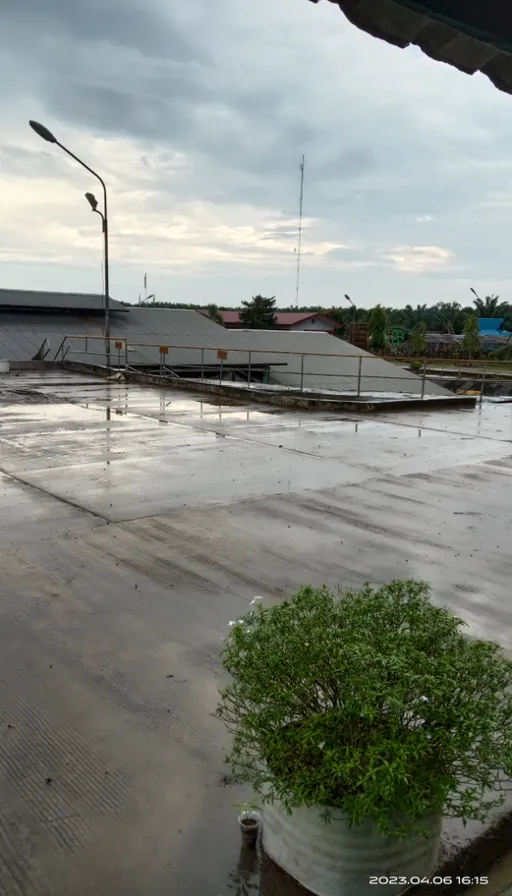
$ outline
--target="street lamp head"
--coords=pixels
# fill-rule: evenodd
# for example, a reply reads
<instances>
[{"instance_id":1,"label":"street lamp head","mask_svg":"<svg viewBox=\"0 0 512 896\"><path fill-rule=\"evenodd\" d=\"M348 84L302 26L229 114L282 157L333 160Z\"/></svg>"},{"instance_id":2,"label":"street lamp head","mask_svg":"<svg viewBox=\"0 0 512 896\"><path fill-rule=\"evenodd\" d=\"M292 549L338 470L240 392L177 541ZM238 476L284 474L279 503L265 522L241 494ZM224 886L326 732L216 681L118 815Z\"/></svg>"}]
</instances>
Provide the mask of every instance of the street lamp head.
<instances>
[{"instance_id":1,"label":"street lamp head","mask_svg":"<svg viewBox=\"0 0 512 896\"><path fill-rule=\"evenodd\" d=\"M97 210L98 203L95 197L92 193L86 191L85 196L85 197L89 203L93 211Z\"/></svg>"},{"instance_id":2,"label":"street lamp head","mask_svg":"<svg viewBox=\"0 0 512 896\"><path fill-rule=\"evenodd\" d=\"M473 287L470 287L470 291L478 298L478 296L476 292Z\"/></svg>"},{"instance_id":3,"label":"street lamp head","mask_svg":"<svg viewBox=\"0 0 512 896\"><path fill-rule=\"evenodd\" d=\"M352 306L353 304L353 303L349 295L347 294L345 294L344 297Z\"/></svg>"},{"instance_id":4,"label":"street lamp head","mask_svg":"<svg viewBox=\"0 0 512 896\"><path fill-rule=\"evenodd\" d=\"M51 143L57 143L57 139L50 130L40 123L30 119L29 124L34 131L43 139Z\"/></svg>"}]
</instances>

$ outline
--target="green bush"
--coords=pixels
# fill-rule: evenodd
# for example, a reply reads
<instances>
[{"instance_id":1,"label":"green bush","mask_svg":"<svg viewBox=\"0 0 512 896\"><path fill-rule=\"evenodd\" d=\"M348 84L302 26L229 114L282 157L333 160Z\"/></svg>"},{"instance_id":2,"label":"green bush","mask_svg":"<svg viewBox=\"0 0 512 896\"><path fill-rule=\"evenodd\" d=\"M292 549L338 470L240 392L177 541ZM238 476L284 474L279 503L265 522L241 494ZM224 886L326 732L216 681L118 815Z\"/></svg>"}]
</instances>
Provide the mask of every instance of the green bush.
<instances>
[{"instance_id":1,"label":"green bush","mask_svg":"<svg viewBox=\"0 0 512 896\"><path fill-rule=\"evenodd\" d=\"M488 358L492 360L508 361L512 360L512 345L506 344L502 348L491 351L488 354Z\"/></svg>"},{"instance_id":2,"label":"green bush","mask_svg":"<svg viewBox=\"0 0 512 896\"><path fill-rule=\"evenodd\" d=\"M502 803L504 796L488 791L503 784L512 765L512 665L497 644L468 639L462 632L463 622L447 610L430 603L428 586L421 582L396 580L376 590L367 584L360 592L347 590L335 597L327 588L306 587L276 606L252 609L233 625L222 652L223 667L233 680L221 690L217 714L234 736L228 757L235 779L251 783L264 802L279 799L287 811L300 806L323 806L326 822L337 808L346 812L352 825L371 817L382 833L402 836L422 830L417 820L433 811L457 817L484 820L490 809Z\"/></svg>"}]
</instances>

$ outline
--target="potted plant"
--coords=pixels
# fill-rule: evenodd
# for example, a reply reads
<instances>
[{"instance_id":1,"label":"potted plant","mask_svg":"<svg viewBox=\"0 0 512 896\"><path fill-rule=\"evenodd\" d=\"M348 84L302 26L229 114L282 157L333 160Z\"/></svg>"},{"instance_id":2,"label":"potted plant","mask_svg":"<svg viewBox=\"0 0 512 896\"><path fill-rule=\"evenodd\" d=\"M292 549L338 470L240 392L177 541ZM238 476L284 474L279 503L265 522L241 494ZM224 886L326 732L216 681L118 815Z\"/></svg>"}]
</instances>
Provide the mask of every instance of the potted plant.
<instances>
[{"instance_id":1,"label":"potted plant","mask_svg":"<svg viewBox=\"0 0 512 896\"><path fill-rule=\"evenodd\" d=\"M396 580L379 589L366 584L360 591L346 590L335 596L326 588L303 587L289 599L273 606L257 605L231 626L222 654L223 667L232 679L221 691L217 713L234 736L228 758L236 780L249 782L262 803L262 846L277 863L311 891L322 896L360 896L377 892L379 882L388 896L402 892L435 869L443 815L482 820L504 799L495 789L504 787L512 766L512 663L497 644L469 639L463 632L463 621L430 601L429 586L421 582Z\"/></svg>"}]
</instances>

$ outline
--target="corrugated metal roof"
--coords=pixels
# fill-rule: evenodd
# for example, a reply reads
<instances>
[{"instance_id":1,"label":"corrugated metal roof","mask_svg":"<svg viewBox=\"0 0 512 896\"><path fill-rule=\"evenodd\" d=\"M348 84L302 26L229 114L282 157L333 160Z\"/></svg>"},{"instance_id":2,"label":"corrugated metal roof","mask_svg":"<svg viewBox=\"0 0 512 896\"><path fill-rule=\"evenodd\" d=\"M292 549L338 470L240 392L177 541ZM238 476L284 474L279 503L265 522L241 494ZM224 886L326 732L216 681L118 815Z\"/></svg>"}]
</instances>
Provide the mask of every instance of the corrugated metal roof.
<instances>
[{"instance_id":1,"label":"corrugated metal roof","mask_svg":"<svg viewBox=\"0 0 512 896\"><path fill-rule=\"evenodd\" d=\"M6 359L10 361L26 361L34 359L42 344L45 338L44 334L33 331L29 331L16 327L3 328L0 322L0 359Z\"/></svg>"},{"instance_id":2,"label":"corrugated metal roof","mask_svg":"<svg viewBox=\"0 0 512 896\"><path fill-rule=\"evenodd\" d=\"M330 0L338 5L349 21L365 32L402 48L414 44L432 59L447 63L468 74L479 71L486 75L497 88L508 93L512 93L512 16L510 3L499 0L474 1L462 0Z\"/></svg>"},{"instance_id":3,"label":"corrugated metal roof","mask_svg":"<svg viewBox=\"0 0 512 896\"><path fill-rule=\"evenodd\" d=\"M342 340L321 332L305 331L247 330L228 330L224 342L234 348L267 349L273 351L288 351L298 353L293 355L254 355L252 359L261 361L268 358L270 363L285 362L286 368L279 367L272 371L272 382L291 387L299 388L300 382L301 360L300 353L312 353L310 357L304 357L304 390L317 389L350 392L357 388L359 357L363 355L361 385L362 392L405 392L416 395L421 393L422 386L420 377L388 361L381 359ZM448 395L448 391L426 380L425 395Z\"/></svg>"},{"instance_id":4,"label":"corrugated metal roof","mask_svg":"<svg viewBox=\"0 0 512 896\"><path fill-rule=\"evenodd\" d=\"M292 326L298 323L310 320L314 318L322 320L330 324L332 328L336 329L339 325L333 320L326 315L319 312L310 313L290 312L277 312L276 314L278 325L287 326Z\"/></svg>"},{"instance_id":5,"label":"corrugated metal roof","mask_svg":"<svg viewBox=\"0 0 512 896\"><path fill-rule=\"evenodd\" d=\"M336 329L339 325L326 315L319 312L275 312L278 326L286 327L294 325L298 323L316 318L320 319L330 324L333 329ZM224 324L240 324L240 312L233 310L219 310L219 314L223 317ZM199 312L207 317L208 310Z\"/></svg>"},{"instance_id":6,"label":"corrugated metal roof","mask_svg":"<svg viewBox=\"0 0 512 896\"><path fill-rule=\"evenodd\" d=\"M503 328L504 320L506 319L497 317L495 318L478 318L479 331L485 330L495 332L498 330Z\"/></svg>"},{"instance_id":7,"label":"corrugated metal roof","mask_svg":"<svg viewBox=\"0 0 512 896\"><path fill-rule=\"evenodd\" d=\"M483 348L496 345L502 346L507 344L512 335L505 331L501 332L492 331L488 332L480 332L479 336ZM443 334L435 333L433 334L427 334L426 338L427 344L433 345L440 344L457 345L461 343L464 337L463 334L454 335L452 334Z\"/></svg>"},{"instance_id":8,"label":"corrugated metal roof","mask_svg":"<svg viewBox=\"0 0 512 896\"><path fill-rule=\"evenodd\" d=\"M504 329L504 318L479 318L478 321L480 336L501 337L508 337L512 336L512 333Z\"/></svg>"},{"instance_id":9,"label":"corrugated metal roof","mask_svg":"<svg viewBox=\"0 0 512 896\"><path fill-rule=\"evenodd\" d=\"M356 388L359 365L358 355L363 355L361 390L367 392L406 392L419 395L422 383L416 375L323 332L263 330L224 330L196 311L181 309L151 309L134 306L128 314L114 315L111 324L112 337L127 338L132 346L129 352L129 363L133 365L155 365L160 362L159 345L170 345L166 366L200 365L202 347L204 365L218 364L217 349L228 349L228 364L248 365L249 351L253 351L252 364L282 364L272 370L272 382L296 388L300 385L301 353L314 353L317 357L304 357L304 388L350 392ZM0 315L0 357L20 361L32 359L46 337L51 349L48 358L53 359L65 335L89 337L88 354L83 339L73 341L77 348L67 356L71 360L104 364L103 340L93 341L90 337L101 337L101 328L97 321L82 315L45 315L21 312ZM427 381L426 394L448 394L444 389ZM171 345L186 346L174 349ZM331 352L335 357L326 357Z\"/></svg>"},{"instance_id":10,"label":"corrugated metal roof","mask_svg":"<svg viewBox=\"0 0 512 896\"><path fill-rule=\"evenodd\" d=\"M127 309L129 314L113 314L111 320L111 337L127 338L133 343L146 343L145 347L134 346L130 353L130 364L157 364L159 360L158 346L164 343L179 345L216 346L224 339L226 331L195 311L179 309L142 308L135 306ZM26 311L0 313L0 357L13 361L31 360L45 338L49 341L51 350L47 359L53 359L64 337L69 336L90 337L89 352L96 351L100 354L94 359L81 350L84 346L83 340L71 340L77 349L68 357L75 360L104 363L103 340L93 341L92 337L101 337L103 318L84 314L45 314ZM200 363L200 352L175 349L172 361L176 364ZM212 353L209 363L216 363L216 355Z\"/></svg>"},{"instance_id":11,"label":"corrugated metal roof","mask_svg":"<svg viewBox=\"0 0 512 896\"><path fill-rule=\"evenodd\" d=\"M65 310L82 310L101 311L104 306L104 296L97 294L67 293L39 291L11 289L0 289L0 308L32 308ZM126 311L130 309L116 301L110 298L110 305L113 311Z\"/></svg>"},{"instance_id":12,"label":"corrugated metal roof","mask_svg":"<svg viewBox=\"0 0 512 896\"><path fill-rule=\"evenodd\" d=\"M483 337L496 339L505 338L507 341L512 334L507 331L503 330L480 330L479 335L482 339Z\"/></svg>"}]
</instances>

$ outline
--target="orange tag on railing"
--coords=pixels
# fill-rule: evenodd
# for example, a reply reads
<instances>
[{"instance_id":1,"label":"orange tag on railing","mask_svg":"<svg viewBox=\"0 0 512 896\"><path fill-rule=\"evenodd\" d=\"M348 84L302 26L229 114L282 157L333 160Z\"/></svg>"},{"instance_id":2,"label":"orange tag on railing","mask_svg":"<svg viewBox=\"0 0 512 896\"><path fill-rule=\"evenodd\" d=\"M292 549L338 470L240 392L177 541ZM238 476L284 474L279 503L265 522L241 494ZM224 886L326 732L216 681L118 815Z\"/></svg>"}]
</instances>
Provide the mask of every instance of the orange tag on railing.
<instances>
[{"instance_id":1,"label":"orange tag on railing","mask_svg":"<svg viewBox=\"0 0 512 896\"><path fill-rule=\"evenodd\" d=\"M222 360L227 360L228 356L228 352L225 350L217 350L217 359Z\"/></svg>"},{"instance_id":2,"label":"orange tag on railing","mask_svg":"<svg viewBox=\"0 0 512 896\"><path fill-rule=\"evenodd\" d=\"M115 349L118 350L122 350L124 347L124 343L119 341L116 341L115 344Z\"/></svg>"},{"instance_id":3,"label":"orange tag on railing","mask_svg":"<svg viewBox=\"0 0 512 896\"><path fill-rule=\"evenodd\" d=\"M159 349L161 355L167 355L168 353L168 346L160 346Z\"/></svg>"}]
</instances>

